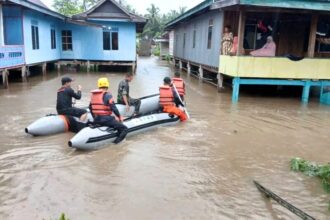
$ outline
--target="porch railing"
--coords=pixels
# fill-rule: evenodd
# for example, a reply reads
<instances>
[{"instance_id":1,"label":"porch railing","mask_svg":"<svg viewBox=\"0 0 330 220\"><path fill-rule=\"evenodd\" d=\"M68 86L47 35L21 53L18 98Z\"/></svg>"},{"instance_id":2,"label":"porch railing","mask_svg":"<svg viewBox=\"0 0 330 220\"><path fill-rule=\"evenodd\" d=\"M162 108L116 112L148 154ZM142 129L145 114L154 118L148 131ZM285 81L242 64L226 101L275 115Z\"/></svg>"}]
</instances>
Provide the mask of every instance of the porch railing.
<instances>
[{"instance_id":1,"label":"porch railing","mask_svg":"<svg viewBox=\"0 0 330 220\"><path fill-rule=\"evenodd\" d=\"M330 73L329 69L330 65L330 58L306 58L302 60L298 61L292 61L287 58L283 57L263 57L241 56L229 56L221 55L220 57L219 72L229 76L245 78L260 78L293 79L323 79L330 80Z\"/></svg>"},{"instance_id":2,"label":"porch railing","mask_svg":"<svg viewBox=\"0 0 330 220\"><path fill-rule=\"evenodd\" d=\"M24 46L22 45L19 45L15 46L0 46L0 69L9 68L10 68L23 65L25 63L24 54Z\"/></svg>"}]
</instances>

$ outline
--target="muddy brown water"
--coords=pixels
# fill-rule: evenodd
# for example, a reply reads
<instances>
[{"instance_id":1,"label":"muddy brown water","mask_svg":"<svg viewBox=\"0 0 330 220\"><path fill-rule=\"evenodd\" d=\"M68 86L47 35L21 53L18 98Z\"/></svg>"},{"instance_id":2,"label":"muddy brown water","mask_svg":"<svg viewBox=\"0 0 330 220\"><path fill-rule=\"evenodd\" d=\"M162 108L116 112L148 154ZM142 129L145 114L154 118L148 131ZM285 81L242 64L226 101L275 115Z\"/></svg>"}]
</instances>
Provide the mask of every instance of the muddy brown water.
<instances>
[{"instance_id":1,"label":"muddy brown water","mask_svg":"<svg viewBox=\"0 0 330 220\"><path fill-rule=\"evenodd\" d=\"M231 94L229 89L223 93L217 93L213 86L200 82L194 78L184 76L187 83L187 102L192 119L188 122L172 127L160 128L150 132L129 138L122 144L109 146L101 150L90 152L78 152L69 148L66 142L74 135L69 133L37 138L26 135L23 128L41 116L55 112L56 91L59 86L60 77L56 74L49 74L45 77L40 76L30 78L28 83L12 83L9 90L0 89L0 144L0 219L9 220L32 219L54 219L64 212L71 220L138 219L144 220L169 219L297 219L294 215L275 203L264 198L257 190L251 180L257 180L298 207L318 219L330 219L330 213L327 208L330 197L324 192L318 179L291 172L289 168L289 160L294 157L301 157L321 163L330 163L330 143L329 138L330 108L313 101L307 106L301 105L299 98L253 97L244 94L237 105L231 104ZM131 85L131 93L134 98L156 93L163 77L171 74L171 70L165 65L160 65L155 58L139 60L137 75ZM103 76L109 77L113 93L117 94L117 85L122 78L123 74L89 73L75 73L69 75L76 79L74 85L83 84L83 99L77 102L76 106L87 106L89 101L89 91L95 88L98 77Z\"/></svg>"}]
</instances>

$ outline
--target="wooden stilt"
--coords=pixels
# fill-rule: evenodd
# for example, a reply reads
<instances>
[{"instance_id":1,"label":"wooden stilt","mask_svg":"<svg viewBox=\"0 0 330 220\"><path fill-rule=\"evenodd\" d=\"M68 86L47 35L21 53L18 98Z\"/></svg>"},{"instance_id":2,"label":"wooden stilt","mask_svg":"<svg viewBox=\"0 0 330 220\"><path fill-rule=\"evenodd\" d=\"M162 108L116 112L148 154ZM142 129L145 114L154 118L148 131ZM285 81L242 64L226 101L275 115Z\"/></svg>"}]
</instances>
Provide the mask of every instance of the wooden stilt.
<instances>
[{"instance_id":1,"label":"wooden stilt","mask_svg":"<svg viewBox=\"0 0 330 220\"><path fill-rule=\"evenodd\" d=\"M203 80L204 76L203 72L204 74L204 71L201 65L200 64L199 71L199 79L202 80Z\"/></svg>"},{"instance_id":2,"label":"wooden stilt","mask_svg":"<svg viewBox=\"0 0 330 220\"><path fill-rule=\"evenodd\" d=\"M47 71L47 63L43 63L42 66L42 71L43 75L46 75Z\"/></svg>"},{"instance_id":3,"label":"wooden stilt","mask_svg":"<svg viewBox=\"0 0 330 220\"><path fill-rule=\"evenodd\" d=\"M6 69L5 68L2 72L2 76L4 88L7 89L9 87L8 74L8 70Z\"/></svg>"},{"instance_id":4,"label":"wooden stilt","mask_svg":"<svg viewBox=\"0 0 330 220\"><path fill-rule=\"evenodd\" d=\"M87 67L87 71L89 74L91 66L90 61L87 61L87 65L86 63Z\"/></svg>"},{"instance_id":5,"label":"wooden stilt","mask_svg":"<svg viewBox=\"0 0 330 220\"><path fill-rule=\"evenodd\" d=\"M223 75L220 73L219 72L217 76L218 80L217 86L218 92L220 92L224 90L223 82L224 78L223 80Z\"/></svg>"},{"instance_id":6,"label":"wooden stilt","mask_svg":"<svg viewBox=\"0 0 330 220\"><path fill-rule=\"evenodd\" d=\"M183 61L179 60L179 69L182 70L183 64L182 66L182 62Z\"/></svg>"},{"instance_id":7,"label":"wooden stilt","mask_svg":"<svg viewBox=\"0 0 330 220\"><path fill-rule=\"evenodd\" d=\"M132 73L133 75L136 74L136 64L134 62L132 65Z\"/></svg>"},{"instance_id":8,"label":"wooden stilt","mask_svg":"<svg viewBox=\"0 0 330 220\"><path fill-rule=\"evenodd\" d=\"M61 69L61 65L60 62L57 62L56 65L57 72L59 73Z\"/></svg>"},{"instance_id":9,"label":"wooden stilt","mask_svg":"<svg viewBox=\"0 0 330 220\"><path fill-rule=\"evenodd\" d=\"M22 66L21 71L22 80L23 82L27 81L27 70L26 66Z\"/></svg>"},{"instance_id":10,"label":"wooden stilt","mask_svg":"<svg viewBox=\"0 0 330 220\"><path fill-rule=\"evenodd\" d=\"M189 61L187 64L187 71L188 75L191 75L191 65Z\"/></svg>"}]
</instances>

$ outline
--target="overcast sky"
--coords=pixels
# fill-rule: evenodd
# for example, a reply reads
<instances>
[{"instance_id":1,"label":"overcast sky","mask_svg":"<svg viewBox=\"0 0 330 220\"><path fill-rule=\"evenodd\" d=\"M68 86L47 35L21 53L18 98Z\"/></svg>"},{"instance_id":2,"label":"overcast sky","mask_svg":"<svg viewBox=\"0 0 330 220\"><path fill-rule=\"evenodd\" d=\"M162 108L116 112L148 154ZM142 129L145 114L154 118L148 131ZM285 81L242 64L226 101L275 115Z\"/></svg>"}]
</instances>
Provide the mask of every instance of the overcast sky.
<instances>
[{"instance_id":1,"label":"overcast sky","mask_svg":"<svg viewBox=\"0 0 330 220\"><path fill-rule=\"evenodd\" d=\"M166 13L173 9L178 10L180 6L183 7L187 7L187 9L189 9L193 7L203 1L204 0L126 0L129 4L133 6L138 12L142 14L146 14L146 9L153 3L160 8L161 12L162 13ZM53 3L53 0L42 0L50 9Z\"/></svg>"}]
</instances>

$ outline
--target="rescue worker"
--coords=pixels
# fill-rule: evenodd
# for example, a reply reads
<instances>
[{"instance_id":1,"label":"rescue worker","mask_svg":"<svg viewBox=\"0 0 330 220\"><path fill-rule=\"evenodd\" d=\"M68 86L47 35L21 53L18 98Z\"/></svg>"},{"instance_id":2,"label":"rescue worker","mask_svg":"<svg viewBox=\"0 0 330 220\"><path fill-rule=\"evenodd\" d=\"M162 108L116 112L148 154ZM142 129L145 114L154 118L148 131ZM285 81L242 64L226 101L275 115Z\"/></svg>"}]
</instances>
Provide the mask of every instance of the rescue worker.
<instances>
[{"instance_id":1,"label":"rescue worker","mask_svg":"<svg viewBox=\"0 0 330 220\"><path fill-rule=\"evenodd\" d=\"M92 93L90 107L92 114L94 118L94 123L102 126L106 126L114 129L118 131L118 135L114 143L117 144L121 142L127 135L128 129L123 123L123 119L118 110L114 102L112 94L108 90L109 86L109 82L107 78L100 78L98 81L98 89L91 92ZM111 114L113 113L117 116L119 121Z\"/></svg>"},{"instance_id":2,"label":"rescue worker","mask_svg":"<svg viewBox=\"0 0 330 220\"><path fill-rule=\"evenodd\" d=\"M129 83L133 80L133 76L130 72L125 75L125 79L120 82L118 88L117 104L122 104L126 106L126 112L128 112L130 110L130 106L134 106L135 108L134 114L137 115L139 114L140 104L141 106L141 100L139 99L134 99L130 97L129 92Z\"/></svg>"},{"instance_id":3,"label":"rescue worker","mask_svg":"<svg viewBox=\"0 0 330 220\"><path fill-rule=\"evenodd\" d=\"M185 121L187 120L187 116L186 113L177 107L176 108L175 100L178 100L178 96L174 90L171 86L172 83L170 78L169 77L165 77L164 80L164 85L159 87L161 88L159 89L160 93L160 105L162 108L163 112L164 112L175 115L179 117L181 121ZM180 105L184 106L184 104L180 102Z\"/></svg>"},{"instance_id":4,"label":"rescue worker","mask_svg":"<svg viewBox=\"0 0 330 220\"><path fill-rule=\"evenodd\" d=\"M71 83L73 80L69 77L64 77L61 79L62 85L62 87L58 90L57 95L57 103L56 107L58 114L72 116L80 118L81 121L86 121L87 119L87 110L74 107L73 108L72 98L75 98L76 100L80 100L82 95L81 92L82 87L79 84L78 87L77 94L71 87Z\"/></svg>"},{"instance_id":5,"label":"rescue worker","mask_svg":"<svg viewBox=\"0 0 330 220\"><path fill-rule=\"evenodd\" d=\"M172 84L175 85L176 88L180 96L182 101L184 101L185 91L185 84L184 80L180 77L180 72L175 72L175 77L172 78Z\"/></svg>"}]
</instances>

